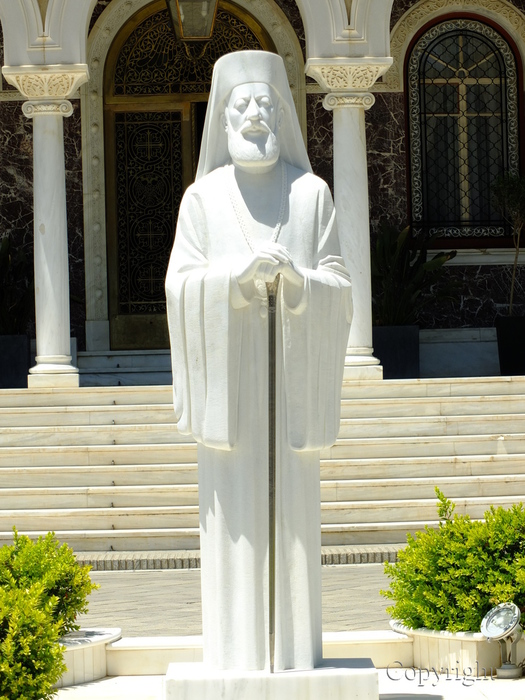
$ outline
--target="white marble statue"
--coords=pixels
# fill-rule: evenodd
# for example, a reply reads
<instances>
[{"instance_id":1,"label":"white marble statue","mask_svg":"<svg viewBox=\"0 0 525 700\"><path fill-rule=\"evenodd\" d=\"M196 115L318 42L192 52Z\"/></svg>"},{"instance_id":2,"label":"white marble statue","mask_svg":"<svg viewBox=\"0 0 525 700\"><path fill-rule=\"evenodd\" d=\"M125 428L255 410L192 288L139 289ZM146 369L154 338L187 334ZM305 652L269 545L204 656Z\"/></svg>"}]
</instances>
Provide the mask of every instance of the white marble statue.
<instances>
[{"instance_id":1,"label":"white marble statue","mask_svg":"<svg viewBox=\"0 0 525 700\"><path fill-rule=\"evenodd\" d=\"M196 181L182 199L175 241L166 280L174 385L174 407L180 433L193 436L198 444L204 652L204 662L215 669L268 669L268 317L266 283L281 275L277 307L277 449L276 620L275 669L313 669L321 660L320 477L319 470L320 450L335 443L340 417L340 395L351 313L351 285L340 255L333 204L327 185L312 174L281 57L271 53L252 51L224 55L215 66Z\"/></svg>"}]
</instances>

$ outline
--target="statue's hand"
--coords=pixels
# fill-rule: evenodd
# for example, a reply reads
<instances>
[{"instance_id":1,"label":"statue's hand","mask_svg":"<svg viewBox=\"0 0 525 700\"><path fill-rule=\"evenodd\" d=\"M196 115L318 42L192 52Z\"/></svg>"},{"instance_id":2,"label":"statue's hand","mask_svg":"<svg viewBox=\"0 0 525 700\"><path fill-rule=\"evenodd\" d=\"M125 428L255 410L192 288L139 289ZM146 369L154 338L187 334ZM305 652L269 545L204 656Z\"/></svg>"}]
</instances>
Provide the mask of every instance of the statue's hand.
<instances>
[{"instance_id":1,"label":"statue's hand","mask_svg":"<svg viewBox=\"0 0 525 700\"><path fill-rule=\"evenodd\" d=\"M297 287L302 287L304 283L304 276L295 265L291 256L287 248L277 243L268 243L268 249L273 251L274 254L281 262L278 272L280 274L291 284Z\"/></svg>"},{"instance_id":2,"label":"statue's hand","mask_svg":"<svg viewBox=\"0 0 525 700\"><path fill-rule=\"evenodd\" d=\"M264 282L273 282L279 271L280 261L270 254L257 252L249 260L245 266L233 272L240 286L242 286L256 280L261 280Z\"/></svg>"}]
</instances>

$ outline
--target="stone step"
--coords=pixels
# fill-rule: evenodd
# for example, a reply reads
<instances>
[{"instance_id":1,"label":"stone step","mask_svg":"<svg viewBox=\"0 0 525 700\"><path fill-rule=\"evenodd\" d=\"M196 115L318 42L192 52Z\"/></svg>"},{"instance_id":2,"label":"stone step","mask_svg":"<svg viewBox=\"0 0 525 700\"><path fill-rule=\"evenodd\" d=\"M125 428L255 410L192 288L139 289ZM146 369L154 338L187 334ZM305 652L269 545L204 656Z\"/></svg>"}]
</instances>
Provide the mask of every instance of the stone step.
<instances>
[{"instance_id":1,"label":"stone step","mask_svg":"<svg viewBox=\"0 0 525 700\"><path fill-rule=\"evenodd\" d=\"M127 487L155 485L170 485L177 484L184 485L197 483L197 463L187 464L155 464L115 465L67 466L0 467L0 482L4 488L47 488L51 485L59 484L63 487L71 488L102 487Z\"/></svg>"},{"instance_id":2,"label":"stone step","mask_svg":"<svg viewBox=\"0 0 525 700\"><path fill-rule=\"evenodd\" d=\"M360 399L395 398L400 400L404 398L427 397L434 397L439 398L456 396L471 397L520 394L525 395L525 376L516 376L510 377L494 376L496 377L418 379L406 380L362 381L347 380L343 383L342 398L347 399Z\"/></svg>"},{"instance_id":3,"label":"stone step","mask_svg":"<svg viewBox=\"0 0 525 700\"><path fill-rule=\"evenodd\" d=\"M102 406L108 406L152 404L167 404L171 406L173 402L173 391L170 385L161 386L93 387L67 388L1 389L0 394L0 407L27 407Z\"/></svg>"},{"instance_id":4,"label":"stone step","mask_svg":"<svg viewBox=\"0 0 525 700\"><path fill-rule=\"evenodd\" d=\"M92 406L38 407L20 407L0 408L0 431L9 427L37 427L96 426L155 424L175 424L175 416L171 404L155 404Z\"/></svg>"},{"instance_id":5,"label":"stone step","mask_svg":"<svg viewBox=\"0 0 525 700\"><path fill-rule=\"evenodd\" d=\"M525 413L525 395L521 394L515 395L493 395L468 397L460 396L454 396L442 398L431 397L411 397L379 398L367 399L361 398L343 399L341 405L341 418L406 418L410 416L420 417L427 416L455 416L468 415L521 414Z\"/></svg>"},{"instance_id":6,"label":"stone step","mask_svg":"<svg viewBox=\"0 0 525 700\"><path fill-rule=\"evenodd\" d=\"M110 530L90 530L58 529L54 531L57 538L60 542L67 542L75 551L86 552L134 551L193 550L199 550L199 528L171 528ZM25 529L19 528L19 532L34 539L47 534L48 529ZM0 530L0 546L7 544L12 544L13 534L11 530L7 531Z\"/></svg>"},{"instance_id":7,"label":"stone step","mask_svg":"<svg viewBox=\"0 0 525 700\"><path fill-rule=\"evenodd\" d=\"M321 480L335 479L350 480L359 479L366 475L366 479L401 478L415 478L433 475L437 478L471 476L525 474L525 454L521 453L511 454L500 453L492 455L485 454L458 456L452 455L409 457L394 457L363 459L357 458L343 460L335 459L325 459L321 461Z\"/></svg>"},{"instance_id":8,"label":"stone step","mask_svg":"<svg viewBox=\"0 0 525 700\"><path fill-rule=\"evenodd\" d=\"M177 549L199 550L199 528L168 528L140 529L134 528L118 530L89 530L55 529L55 535L59 541L66 542L76 551L82 552L139 551L161 551ZM413 533L424 528L422 522L390 522L388 523L369 523L334 525L322 525L322 546L406 544L406 533ZM19 528L19 532L33 538L46 535L47 529L25 529ZM0 530L0 546L12 543L13 535L12 530ZM430 526L437 527L438 522L434 520L429 523Z\"/></svg>"},{"instance_id":9,"label":"stone step","mask_svg":"<svg viewBox=\"0 0 525 700\"><path fill-rule=\"evenodd\" d=\"M46 446L30 447L0 447L0 467L27 467L31 465L38 467L64 465L89 466L102 465L120 465L165 464L171 462L179 464L195 463L197 459L197 443L180 443L121 445Z\"/></svg>"},{"instance_id":10,"label":"stone step","mask_svg":"<svg viewBox=\"0 0 525 700\"><path fill-rule=\"evenodd\" d=\"M198 487L196 482L180 483L176 469L171 468L171 483L128 485L113 484L101 486L37 486L24 487L8 486L3 478L0 490L0 504L5 504L11 510L34 509L114 508L198 505ZM478 497L502 497L516 494L515 498L525 498L525 475L497 475L495 476L442 478L435 477L340 480L326 480L321 482L321 501L331 504L345 502L349 504L362 501L371 502L416 499L435 499L436 485L451 499L470 499ZM196 479L196 469L190 475ZM64 483L60 478L53 483Z\"/></svg>"},{"instance_id":11,"label":"stone step","mask_svg":"<svg viewBox=\"0 0 525 700\"><path fill-rule=\"evenodd\" d=\"M107 369L99 371L95 370L79 370L79 380L80 386L84 388L103 387L128 387L132 388L142 386L149 386L154 385L163 386L170 385L172 381L172 376L171 371L159 371L152 368L147 368L143 369L139 368L124 368L120 369Z\"/></svg>"},{"instance_id":12,"label":"stone step","mask_svg":"<svg viewBox=\"0 0 525 700\"><path fill-rule=\"evenodd\" d=\"M414 416L387 418L350 418L342 419L338 438L370 438L411 437L458 435L484 435L498 433L522 433L525 429L525 419L523 414L505 414L503 415L484 415L472 416L468 415L442 416L428 416L424 417Z\"/></svg>"},{"instance_id":13,"label":"stone step","mask_svg":"<svg viewBox=\"0 0 525 700\"><path fill-rule=\"evenodd\" d=\"M504 475L449 477L439 477L435 475L427 477L343 480L321 481L321 501L331 503L364 501L369 502L415 499L434 499L436 486L449 498L453 500L461 499L507 497L510 493L515 501L525 499L525 475L508 474Z\"/></svg>"},{"instance_id":14,"label":"stone step","mask_svg":"<svg viewBox=\"0 0 525 700\"><path fill-rule=\"evenodd\" d=\"M6 531L11 529L14 524L20 531L33 530L125 530L130 529L199 528L198 506L154 506L156 507L96 508L70 508L28 509L14 510L8 509L0 510L0 531Z\"/></svg>"},{"instance_id":15,"label":"stone step","mask_svg":"<svg viewBox=\"0 0 525 700\"><path fill-rule=\"evenodd\" d=\"M65 487L128 486L163 484L197 484L197 462L169 463L140 463L140 457L146 460L153 456L147 449L132 453L139 462L135 464L108 464L109 457L129 454L129 448L119 447L115 453L109 448L79 450L64 448L54 454L51 448L43 448L37 451L31 448L22 448L26 461L34 466L11 466L15 453L4 447L9 453L0 469L0 482L4 488L42 488L58 484ZM473 477L502 478L506 479L525 474L525 454L497 454L454 457L449 456L427 457L338 460L325 459L321 461L321 482L354 483L358 481L387 480L428 479L432 481L448 479L452 485L457 479L470 481ZM155 448L161 457L173 457L173 451L169 445ZM186 446L190 459L192 451L196 453L195 445L191 444ZM82 457L82 464L71 464L73 456ZM180 459L184 446L177 445L177 453ZM36 466L37 458L50 464ZM64 464L59 466L59 454Z\"/></svg>"},{"instance_id":16,"label":"stone step","mask_svg":"<svg viewBox=\"0 0 525 700\"><path fill-rule=\"evenodd\" d=\"M456 397L473 397L475 402L479 397L485 399L492 397L507 397L521 394L525 397L525 377L483 377L477 378L395 380L379 381L345 381L343 385L343 399L373 401L381 399L398 402L401 406L403 399L435 399L446 400ZM8 389L0 391L0 407L67 406L96 406L107 405L172 403L172 387L168 385L106 386L54 389L50 388L28 389Z\"/></svg>"},{"instance_id":17,"label":"stone step","mask_svg":"<svg viewBox=\"0 0 525 700\"><path fill-rule=\"evenodd\" d=\"M115 352L93 351L82 351L77 353L78 367L81 372L110 370L121 369L132 369L135 371L167 371L171 372L171 358L169 350L149 350L144 352L136 351L121 351Z\"/></svg>"},{"instance_id":18,"label":"stone step","mask_svg":"<svg viewBox=\"0 0 525 700\"><path fill-rule=\"evenodd\" d=\"M393 522L419 522L422 527L426 523L437 519L436 497L424 499L420 498L416 499L364 501L351 501L325 502L321 504L321 519L323 524L360 524L376 522L384 523ZM465 498L454 498L455 507L454 513L460 515L469 515L473 518L483 518L484 514L491 506L508 508L517 503L525 500L525 493L511 495Z\"/></svg>"},{"instance_id":19,"label":"stone step","mask_svg":"<svg viewBox=\"0 0 525 700\"><path fill-rule=\"evenodd\" d=\"M321 453L323 460L328 458L335 459L376 458L444 456L514 454L525 452L525 432L515 434L483 435L399 437L348 439L339 439L333 447L325 449Z\"/></svg>"},{"instance_id":20,"label":"stone step","mask_svg":"<svg viewBox=\"0 0 525 700\"><path fill-rule=\"evenodd\" d=\"M198 485L194 484L170 484L135 486L45 487L39 488L0 488L0 504L7 504L10 510L97 508L123 508L146 507L183 506L198 506Z\"/></svg>"},{"instance_id":21,"label":"stone step","mask_svg":"<svg viewBox=\"0 0 525 700\"><path fill-rule=\"evenodd\" d=\"M49 508L43 509L12 509L0 510L0 531L8 531L14 524L20 531L31 530L109 530L176 528L197 528L199 523L198 506L144 506L136 507ZM321 503L321 523L330 525L402 522L419 522L422 528L425 523L436 519L436 498L429 499L327 502ZM508 507L525 498L516 494L511 496L485 497L454 499L456 506L455 513L460 515L467 514L474 518L481 518L491 505Z\"/></svg>"},{"instance_id":22,"label":"stone step","mask_svg":"<svg viewBox=\"0 0 525 700\"><path fill-rule=\"evenodd\" d=\"M361 545L386 545L391 544L405 545L407 534L414 535L428 526L434 528L438 527L438 521L434 519L423 523L419 521L412 522L408 521L396 522L374 522L360 523L326 524L322 526L322 546Z\"/></svg>"},{"instance_id":23,"label":"stone step","mask_svg":"<svg viewBox=\"0 0 525 700\"><path fill-rule=\"evenodd\" d=\"M174 424L138 424L134 425L88 426L52 426L34 427L29 430L23 427L5 428L0 429L0 446L18 447L41 446L96 445L125 445L154 444L187 442L188 437L179 434Z\"/></svg>"}]
</instances>

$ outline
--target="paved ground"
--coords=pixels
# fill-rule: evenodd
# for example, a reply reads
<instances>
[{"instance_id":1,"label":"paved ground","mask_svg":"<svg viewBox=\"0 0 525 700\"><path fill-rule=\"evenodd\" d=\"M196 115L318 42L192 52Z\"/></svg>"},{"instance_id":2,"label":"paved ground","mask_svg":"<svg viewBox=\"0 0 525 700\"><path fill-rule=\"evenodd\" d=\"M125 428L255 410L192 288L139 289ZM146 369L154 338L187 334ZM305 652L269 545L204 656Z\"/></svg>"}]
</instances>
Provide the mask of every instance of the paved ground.
<instances>
[{"instance_id":1,"label":"paved ground","mask_svg":"<svg viewBox=\"0 0 525 700\"><path fill-rule=\"evenodd\" d=\"M188 635L201 633L200 583L198 570L168 570L110 571L92 572L93 580L101 584L101 589L92 594L89 613L79 619L82 626L122 627L123 636ZM328 631L388 629L388 616L385 611L388 601L379 595L379 590L389 586L381 564L355 564L323 567L323 628ZM413 669L379 669L379 684L380 700L502 700L525 700L525 680L509 681L428 675L419 677ZM110 678L59 691L56 696L57 700L163 700L163 678L159 676L135 677Z\"/></svg>"},{"instance_id":2,"label":"paved ground","mask_svg":"<svg viewBox=\"0 0 525 700\"><path fill-rule=\"evenodd\" d=\"M89 603L89 612L78 619L82 627L120 627L124 637L167 635L172 636L201 634L200 571L195 569L169 570L107 571L91 572L92 579L100 585L100 589L92 593ZM323 567L323 630L330 631L366 630L388 629L388 616L385 611L388 601L379 594L380 589L388 588L388 581L383 572L383 564L348 565Z\"/></svg>"}]
</instances>

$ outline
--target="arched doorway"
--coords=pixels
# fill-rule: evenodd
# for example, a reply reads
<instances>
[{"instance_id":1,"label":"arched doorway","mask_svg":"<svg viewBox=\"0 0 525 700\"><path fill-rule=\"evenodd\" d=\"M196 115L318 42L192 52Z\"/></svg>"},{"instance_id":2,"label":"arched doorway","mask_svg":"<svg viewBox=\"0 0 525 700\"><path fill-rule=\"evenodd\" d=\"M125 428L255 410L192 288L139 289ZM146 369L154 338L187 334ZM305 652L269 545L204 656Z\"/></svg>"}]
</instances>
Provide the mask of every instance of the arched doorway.
<instances>
[{"instance_id":1,"label":"arched doorway","mask_svg":"<svg viewBox=\"0 0 525 700\"><path fill-rule=\"evenodd\" d=\"M112 350L155 349L169 347L165 314L164 279L172 245L180 200L186 187L192 182L198 158L199 147L213 65L220 56L231 51L246 49L276 50L264 28L247 12L230 2L220 1L213 39L209 42L185 45L175 41L165 3L159 0L137 12L119 32L109 51L104 78L104 106L106 157L106 211L110 340Z\"/></svg>"}]
</instances>

